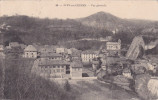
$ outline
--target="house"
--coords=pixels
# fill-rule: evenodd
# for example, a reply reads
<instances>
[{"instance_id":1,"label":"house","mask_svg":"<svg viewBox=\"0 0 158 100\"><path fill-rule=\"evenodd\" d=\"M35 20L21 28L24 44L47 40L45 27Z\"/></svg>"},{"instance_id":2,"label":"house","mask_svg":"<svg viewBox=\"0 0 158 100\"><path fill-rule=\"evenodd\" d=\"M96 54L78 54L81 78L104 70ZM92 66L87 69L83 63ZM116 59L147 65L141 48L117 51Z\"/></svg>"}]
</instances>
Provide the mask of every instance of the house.
<instances>
[{"instance_id":1,"label":"house","mask_svg":"<svg viewBox=\"0 0 158 100\"><path fill-rule=\"evenodd\" d=\"M125 68L122 73L122 75L126 77L127 78L131 79L132 77L131 70L127 68Z\"/></svg>"},{"instance_id":2,"label":"house","mask_svg":"<svg viewBox=\"0 0 158 100\"><path fill-rule=\"evenodd\" d=\"M106 44L107 50L120 50L121 48L121 40L119 38L118 42L107 42Z\"/></svg>"},{"instance_id":3,"label":"house","mask_svg":"<svg viewBox=\"0 0 158 100\"><path fill-rule=\"evenodd\" d=\"M151 42L145 45L145 50L152 49L155 47L156 47L156 46L158 43L158 39L156 40Z\"/></svg>"},{"instance_id":4,"label":"house","mask_svg":"<svg viewBox=\"0 0 158 100\"><path fill-rule=\"evenodd\" d=\"M75 49L71 51L73 52L71 54L72 60L77 60L75 59L81 60L81 53L82 51Z\"/></svg>"},{"instance_id":5,"label":"house","mask_svg":"<svg viewBox=\"0 0 158 100\"><path fill-rule=\"evenodd\" d=\"M65 74L66 76L66 72L68 68L66 68L70 66L70 63L67 62L62 60L41 60L38 65L40 73L40 76L47 78L63 78L64 76Z\"/></svg>"},{"instance_id":6,"label":"house","mask_svg":"<svg viewBox=\"0 0 158 100\"><path fill-rule=\"evenodd\" d=\"M87 51L83 51L81 54L81 58L83 63L89 63L93 61L91 60L98 57L98 51L88 50Z\"/></svg>"},{"instance_id":7,"label":"house","mask_svg":"<svg viewBox=\"0 0 158 100\"><path fill-rule=\"evenodd\" d=\"M72 50L71 49L67 49L67 54L72 54Z\"/></svg>"},{"instance_id":8,"label":"house","mask_svg":"<svg viewBox=\"0 0 158 100\"><path fill-rule=\"evenodd\" d=\"M24 50L24 57L27 58L37 58L37 49L32 45L28 45Z\"/></svg>"},{"instance_id":9,"label":"house","mask_svg":"<svg viewBox=\"0 0 158 100\"><path fill-rule=\"evenodd\" d=\"M61 53L59 54L64 53L66 52L66 49L63 47L57 47L56 49L56 53Z\"/></svg>"},{"instance_id":10,"label":"house","mask_svg":"<svg viewBox=\"0 0 158 100\"><path fill-rule=\"evenodd\" d=\"M60 54L56 53L42 53L41 55L40 53L40 58L45 58L55 60L62 60L63 58L64 57Z\"/></svg>"},{"instance_id":11,"label":"house","mask_svg":"<svg viewBox=\"0 0 158 100\"><path fill-rule=\"evenodd\" d=\"M0 45L0 51L3 51L4 50L4 46L2 45Z\"/></svg>"},{"instance_id":12,"label":"house","mask_svg":"<svg viewBox=\"0 0 158 100\"><path fill-rule=\"evenodd\" d=\"M15 47L19 47L21 45L17 42L10 42L9 45L10 48Z\"/></svg>"},{"instance_id":13,"label":"house","mask_svg":"<svg viewBox=\"0 0 158 100\"><path fill-rule=\"evenodd\" d=\"M82 71L83 65L81 61L75 61L71 63L70 66L70 74L71 78L82 78Z\"/></svg>"},{"instance_id":14,"label":"house","mask_svg":"<svg viewBox=\"0 0 158 100\"><path fill-rule=\"evenodd\" d=\"M119 55L120 54L121 46L121 40L119 38L118 42L107 42L106 45L106 50L108 51L108 55Z\"/></svg>"},{"instance_id":15,"label":"house","mask_svg":"<svg viewBox=\"0 0 158 100\"><path fill-rule=\"evenodd\" d=\"M95 58L92 60L92 68L95 72L99 67L99 60Z\"/></svg>"}]
</instances>

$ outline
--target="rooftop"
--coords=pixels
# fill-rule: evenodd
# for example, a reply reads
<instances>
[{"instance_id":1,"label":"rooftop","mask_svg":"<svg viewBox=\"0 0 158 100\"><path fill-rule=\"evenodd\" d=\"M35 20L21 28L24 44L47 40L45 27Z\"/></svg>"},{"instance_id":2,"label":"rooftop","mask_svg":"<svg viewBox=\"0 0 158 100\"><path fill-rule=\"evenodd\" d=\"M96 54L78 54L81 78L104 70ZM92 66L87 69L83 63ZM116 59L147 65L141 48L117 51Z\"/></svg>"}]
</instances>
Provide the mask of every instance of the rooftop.
<instances>
[{"instance_id":1,"label":"rooftop","mask_svg":"<svg viewBox=\"0 0 158 100\"><path fill-rule=\"evenodd\" d=\"M70 63L66 61L62 60L48 60L47 59L39 61L39 64L37 64L41 66L46 65L70 65Z\"/></svg>"},{"instance_id":2,"label":"rooftop","mask_svg":"<svg viewBox=\"0 0 158 100\"><path fill-rule=\"evenodd\" d=\"M83 50L82 54L98 54L98 51L88 50L84 51Z\"/></svg>"},{"instance_id":3,"label":"rooftop","mask_svg":"<svg viewBox=\"0 0 158 100\"><path fill-rule=\"evenodd\" d=\"M83 66L83 65L81 61L75 61L73 62L69 65L73 68L82 68Z\"/></svg>"},{"instance_id":4,"label":"rooftop","mask_svg":"<svg viewBox=\"0 0 158 100\"><path fill-rule=\"evenodd\" d=\"M121 43L117 42L108 42L105 44L110 45L117 45Z\"/></svg>"},{"instance_id":5,"label":"rooftop","mask_svg":"<svg viewBox=\"0 0 158 100\"><path fill-rule=\"evenodd\" d=\"M57 53L43 53L39 56L44 57L62 57L62 55Z\"/></svg>"},{"instance_id":6,"label":"rooftop","mask_svg":"<svg viewBox=\"0 0 158 100\"><path fill-rule=\"evenodd\" d=\"M37 50L33 45L29 45L23 50L26 51L37 51Z\"/></svg>"}]
</instances>

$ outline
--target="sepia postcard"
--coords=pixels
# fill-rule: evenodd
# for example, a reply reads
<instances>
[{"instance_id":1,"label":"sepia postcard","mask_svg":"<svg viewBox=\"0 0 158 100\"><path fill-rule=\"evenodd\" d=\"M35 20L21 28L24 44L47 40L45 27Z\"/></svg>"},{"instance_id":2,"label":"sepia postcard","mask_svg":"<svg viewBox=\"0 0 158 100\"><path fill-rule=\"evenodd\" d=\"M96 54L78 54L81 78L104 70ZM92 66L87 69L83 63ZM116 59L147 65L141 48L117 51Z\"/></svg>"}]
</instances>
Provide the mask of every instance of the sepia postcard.
<instances>
[{"instance_id":1,"label":"sepia postcard","mask_svg":"<svg viewBox=\"0 0 158 100\"><path fill-rule=\"evenodd\" d=\"M0 100L158 100L158 0L0 0Z\"/></svg>"}]
</instances>

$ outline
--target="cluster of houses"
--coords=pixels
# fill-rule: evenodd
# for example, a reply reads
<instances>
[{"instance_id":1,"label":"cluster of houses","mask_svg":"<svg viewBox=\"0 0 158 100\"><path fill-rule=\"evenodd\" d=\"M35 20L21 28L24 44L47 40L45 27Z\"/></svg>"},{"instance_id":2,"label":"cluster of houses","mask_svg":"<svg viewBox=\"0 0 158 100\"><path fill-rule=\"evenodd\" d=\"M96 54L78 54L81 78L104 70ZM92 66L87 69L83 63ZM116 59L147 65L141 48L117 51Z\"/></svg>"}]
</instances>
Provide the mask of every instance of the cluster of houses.
<instances>
[{"instance_id":1,"label":"cluster of houses","mask_svg":"<svg viewBox=\"0 0 158 100\"><path fill-rule=\"evenodd\" d=\"M69 48L69 49L62 46L52 45L39 45L35 44L29 45L20 44L17 42L13 42L9 43L9 46L4 47L7 49L9 49L17 47L21 47L23 51L21 57L28 59L35 59L32 71L37 73L41 76L52 78L62 78L66 77L73 78L81 78L82 76L82 69L84 64L92 64L93 60L93 59L97 59L99 57L103 58L106 55L111 55L111 51L115 53L115 55L120 53L121 45L120 39L118 42L107 42L101 50L87 50L85 51L79 50L75 48ZM3 46L1 47L0 45L0 52L3 51Z\"/></svg>"}]
</instances>

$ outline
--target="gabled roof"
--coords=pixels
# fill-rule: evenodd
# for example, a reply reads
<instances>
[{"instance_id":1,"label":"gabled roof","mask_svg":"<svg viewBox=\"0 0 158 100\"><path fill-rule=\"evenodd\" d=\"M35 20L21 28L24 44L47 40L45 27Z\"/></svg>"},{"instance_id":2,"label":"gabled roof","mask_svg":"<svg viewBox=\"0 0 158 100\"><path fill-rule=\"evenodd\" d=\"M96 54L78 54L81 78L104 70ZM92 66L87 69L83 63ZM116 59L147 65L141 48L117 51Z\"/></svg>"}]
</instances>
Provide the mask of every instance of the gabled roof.
<instances>
[{"instance_id":1,"label":"gabled roof","mask_svg":"<svg viewBox=\"0 0 158 100\"><path fill-rule=\"evenodd\" d=\"M33 45L29 45L23 50L26 51L33 51L37 52L37 50Z\"/></svg>"}]
</instances>

